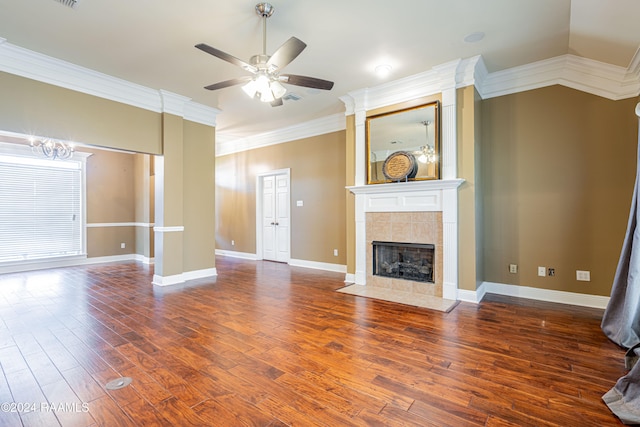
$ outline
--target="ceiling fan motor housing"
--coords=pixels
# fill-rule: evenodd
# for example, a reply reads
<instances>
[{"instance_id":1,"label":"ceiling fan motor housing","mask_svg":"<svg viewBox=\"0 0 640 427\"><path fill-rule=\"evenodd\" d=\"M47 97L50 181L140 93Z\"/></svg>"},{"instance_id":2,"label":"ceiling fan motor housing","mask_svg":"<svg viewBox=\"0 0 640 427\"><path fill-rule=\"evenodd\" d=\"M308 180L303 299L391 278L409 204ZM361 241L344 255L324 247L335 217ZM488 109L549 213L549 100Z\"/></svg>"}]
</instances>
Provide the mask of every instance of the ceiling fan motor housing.
<instances>
[{"instance_id":1,"label":"ceiling fan motor housing","mask_svg":"<svg viewBox=\"0 0 640 427\"><path fill-rule=\"evenodd\" d=\"M258 3L255 8L258 15L262 17L269 17L273 14L274 10L274 7L269 3Z\"/></svg>"}]
</instances>

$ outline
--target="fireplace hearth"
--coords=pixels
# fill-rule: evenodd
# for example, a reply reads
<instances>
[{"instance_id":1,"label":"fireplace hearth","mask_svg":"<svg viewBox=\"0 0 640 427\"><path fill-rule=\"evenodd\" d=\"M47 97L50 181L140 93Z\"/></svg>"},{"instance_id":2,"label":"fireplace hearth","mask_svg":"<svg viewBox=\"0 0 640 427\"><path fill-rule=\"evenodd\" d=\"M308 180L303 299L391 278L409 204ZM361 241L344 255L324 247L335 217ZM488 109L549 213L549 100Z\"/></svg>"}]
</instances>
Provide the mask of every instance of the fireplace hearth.
<instances>
[{"instance_id":1,"label":"fireplace hearth","mask_svg":"<svg viewBox=\"0 0 640 427\"><path fill-rule=\"evenodd\" d=\"M431 244L407 243L393 242L373 241L373 275L421 282L434 283L434 263L435 245Z\"/></svg>"}]
</instances>

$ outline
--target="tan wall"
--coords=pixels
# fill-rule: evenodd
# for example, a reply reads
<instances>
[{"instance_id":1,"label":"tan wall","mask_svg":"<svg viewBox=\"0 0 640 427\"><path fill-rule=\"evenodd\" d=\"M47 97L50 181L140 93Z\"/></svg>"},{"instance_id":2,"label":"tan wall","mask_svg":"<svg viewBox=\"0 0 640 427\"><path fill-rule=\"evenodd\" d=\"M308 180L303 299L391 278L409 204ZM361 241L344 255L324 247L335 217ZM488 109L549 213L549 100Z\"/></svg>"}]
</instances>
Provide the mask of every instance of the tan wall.
<instances>
[{"instance_id":1,"label":"tan wall","mask_svg":"<svg viewBox=\"0 0 640 427\"><path fill-rule=\"evenodd\" d=\"M105 223L109 224L122 223L131 223L136 221L135 210L136 205L134 180L135 172L135 158L134 154L81 147L78 151L89 152L93 154L87 159L86 174L86 187L87 191L86 210L87 224ZM97 257L136 253L136 227L130 226L108 226L106 227L87 227L87 249L88 257ZM121 243L125 243L125 249L121 248Z\"/></svg>"},{"instance_id":2,"label":"tan wall","mask_svg":"<svg viewBox=\"0 0 640 427\"><path fill-rule=\"evenodd\" d=\"M356 247L355 243L356 239L355 208L355 195L349 191L345 189L346 199L346 240L347 274L355 274L356 270ZM346 186L355 186L355 159L356 155L355 144L355 115L349 115L346 119L346 170Z\"/></svg>"},{"instance_id":3,"label":"tan wall","mask_svg":"<svg viewBox=\"0 0 640 427\"><path fill-rule=\"evenodd\" d=\"M151 167L153 157L146 154L134 154L134 179L135 201L135 222L141 225L136 226L136 253L148 258L153 258L154 251L153 244L153 231L151 227L154 206L153 201L154 188L152 184Z\"/></svg>"},{"instance_id":4,"label":"tan wall","mask_svg":"<svg viewBox=\"0 0 640 427\"><path fill-rule=\"evenodd\" d=\"M609 295L627 223L636 170L636 153L638 138L638 121L633 110L638 99L613 101L560 86L546 88L485 100L482 106L482 174L484 193L484 277L486 281L597 295ZM555 267L556 277L537 277L537 266ZM577 269L591 271L591 282L576 282ZM507 268L511 262L519 265L519 274L510 274Z\"/></svg>"},{"instance_id":5,"label":"tan wall","mask_svg":"<svg viewBox=\"0 0 640 427\"><path fill-rule=\"evenodd\" d=\"M94 228L96 227L87 228L87 254L88 258L122 255L127 255L135 253L136 231L137 227L129 226L123 227L106 227ZM121 243L125 243L126 247L121 249Z\"/></svg>"},{"instance_id":6,"label":"tan wall","mask_svg":"<svg viewBox=\"0 0 640 427\"><path fill-rule=\"evenodd\" d=\"M198 173L204 182L214 183L213 138L214 128L191 123L178 116L154 112L9 74L0 72L0 130L56 138L94 147L104 147L163 156L168 178L162 183L165 199L169 200L164 209L163 226L183 226L183 212L198 212L202 204L202 199L191 197L183 203L183 138L196 145L203 143L210 144L208 171L197 169L189 172ZM97 150L95 156L88 160L88 190L87 211L88 223L153 222L155 217L153 209L155 181L154 166L152 161L148 170L140 171L133 160L124 161L113 152ZM137 253L149 257L154 257L154 236L150 231L139 227L103 227L90 229L87 233L88 257ZM213 220L201 221L183 236L183 232L171 237L161 246L167 259L155 264L161 274L169 275L183 273L183 256L196 265L202 264L195 254L205 245L208 258L213 254ZM147 211L146 201L135 202L136 197L146 192L151 205ZM209 245L200 242L201 238L211 238ZM211 219L213 210L209 207L206 215ZM190 154L193 161L199 161L196 155ZM193 131L201 126L207 130ZM213 205L213 193L208 204ZM200 233L195 238L189 233ZM119 248L124 241L126 249ZM215 265L214 260L207 268Z\"/></svg>"},{"instance_id":7,"label":"tan wall","mask_svg":"<svg viewBox=\"0 0 640 427\"><path fill-rule=\"evenodd\" d=\"M256 204L256 174L291 167L291 258L296 259L346 265L346 249L345 150L345 132L341 131L216 158L216 247L220 249L256 254ZM296 207L297 200L305 202L303 207ZM333 249L338 249L339 257L333 257ZM230 245L233 239L236 246Z\"/></svg>"},{"instance_id":8,"label":"tan wall","mask_svg":"<svg viewBox=\"0 0 640 427\"><path fill-rule=\"evenodd\" d=\"M480 226L475 219L480 214L481 206L477 205L476 192L480 190L477 188L476 177L478 167L477 156L478 148L477 133L478 129L476 123L478 115L475 89L471 86L457 90L457 145L458 157L457 161L458 177L465 180L458 190L458 222L459 226L458 233L459 248L458 288L475 291L479 280L478 273L478 263L476 250L479 245L477 230Z\"/></svg>"},{"instance_id":9,"label":"tan wall","mask_svg":"<svg viewBox=\"0 0 640 427\"><path fill-rule=\"evenodd\" d=\"M161 114L116 102L62 88L6 73L0 73L0 130L43 136L98 146L116 148L145 153L162 154Z\"/></svg>"},{"instance_id":10,"label":"tan wall","mask_svg":"<svg viewBox=\"0 0 640 427\"><path fill-rule=\"evenodd\" d=\"M215 165L215 130L211 127L191 122L184 121L184 189L183 193L184 201L184 271L193 271L215 267L215 228L211 226L215 219L215 177L213 172Z\"/></svg>"}]
</instances>

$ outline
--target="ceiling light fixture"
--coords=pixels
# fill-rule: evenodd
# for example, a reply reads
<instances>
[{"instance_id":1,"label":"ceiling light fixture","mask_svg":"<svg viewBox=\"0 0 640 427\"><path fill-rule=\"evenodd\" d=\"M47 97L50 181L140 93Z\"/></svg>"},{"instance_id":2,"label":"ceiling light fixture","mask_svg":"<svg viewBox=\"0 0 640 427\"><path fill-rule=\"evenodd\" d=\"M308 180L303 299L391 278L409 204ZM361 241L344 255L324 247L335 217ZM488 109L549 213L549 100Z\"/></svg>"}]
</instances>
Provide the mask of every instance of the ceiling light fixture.
<instances>
[{"instance_id":1,"label":"ceiling light fixture","mask_svg":"<svg viewBox=\"0 0 640 427\"><path fill-rule=\"evenodd\" d=\"M52 160L58 159L61 160L66 160L72 157L74 150L73 146L69 144L65 144L64 142L47 138L40 140L34 138L30 138L30 145L34 153Z\"/></svg>"},{"instance_id":2,"label":"ceiling light fixture","mask_svg":"<svg viewBox=\"0 0 640 427\"><path fill-rule=\"evenodd\" d=\"M269 78L266 74L260 73L253 79L246 84L242 88L247 95L252 98L257 98L261 101L270 103L277 99L281 98L286 93L286 89L279 81Z\"/></svg>"},{"instance_id":3,"label":"ceiling light fixture","mask_svg":"<svg viewBox=\"0 0 640 427\"><path fill-rule=\"evenodd\" d=\"M387 64L380 64L375 67L375 74L382 78L387 76L391 73L392 67L391 65Z\"/></svg>"}]
</instances>

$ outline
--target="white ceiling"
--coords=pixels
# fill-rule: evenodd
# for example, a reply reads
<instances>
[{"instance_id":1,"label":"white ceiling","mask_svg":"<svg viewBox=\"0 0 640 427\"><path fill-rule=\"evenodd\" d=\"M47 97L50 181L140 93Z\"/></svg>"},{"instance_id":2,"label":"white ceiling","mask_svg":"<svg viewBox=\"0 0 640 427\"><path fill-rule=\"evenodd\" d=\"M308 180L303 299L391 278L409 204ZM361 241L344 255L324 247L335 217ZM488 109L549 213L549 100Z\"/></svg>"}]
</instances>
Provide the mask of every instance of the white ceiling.
<instances>
[{"instance_id":1,"label":"white ceiling","mask_svg":"<svg viewBox=\"0 0 640 427\"><path fill-rule=\"evenodd\" d=\"M161 89L188 97L195 102L223 110L217 117L217 131L228 137L245 137L345 111L339 98L349 92L422 72L448 61L482 55L489 73L569 53L623 67L629 65L640 44L640 1L636 0L384 0L327 0L320 2L305 0L273 0L274 14L267 22L267 53L271 53L291 36L296 36L309 46L285 69L286 73L305 75L335 81L335 87L328 92L287 85L288 90L302 96L300 101L287 101L279 108L247 98L239 85L213 92L202 88L207 85L248 74L239 68L194 48L196 43L206 43L245 61L262 50L262 21L254 11L257 0L134 0L81 0L73 10L54 0L0 0L0 37L15 45L154 89ZM383 81L372 72L379 62L393 65L392 73ZM479 43L464 43L464 36L479 31L486 33Z\"/></svg>"}]
</instances>

